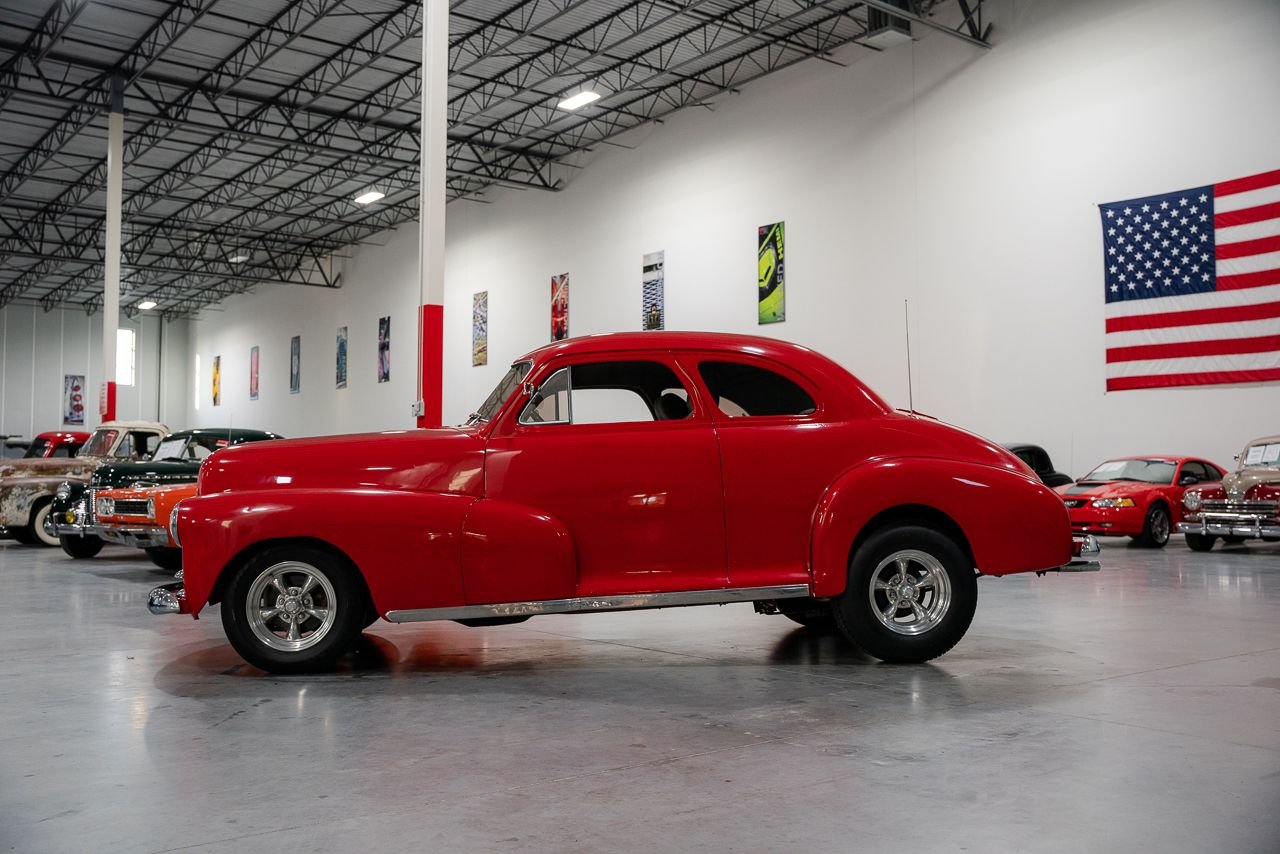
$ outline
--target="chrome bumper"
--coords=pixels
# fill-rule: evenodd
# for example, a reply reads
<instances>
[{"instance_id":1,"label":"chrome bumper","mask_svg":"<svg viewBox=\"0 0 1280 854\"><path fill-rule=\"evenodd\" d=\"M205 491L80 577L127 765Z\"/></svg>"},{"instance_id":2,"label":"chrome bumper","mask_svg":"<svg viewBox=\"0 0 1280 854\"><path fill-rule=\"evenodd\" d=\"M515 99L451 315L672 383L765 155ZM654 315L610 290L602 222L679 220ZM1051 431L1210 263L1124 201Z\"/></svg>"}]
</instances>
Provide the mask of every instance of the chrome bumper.
<instances>
[{"instance_id":1,"label":"chrome bumper","mask_svg":"<svg viewBox=\"0 0 1280 854\"><path fill-rule=\"evenodd\" d=\"M142 549L169 546L168 531L162 527L121 528L98 525L52 524L46 521L46 530L60 536L96 536L107 542Z\"/></svg>"},{"instance_id":2,"label":"chrome bumper","mask_svg":"<svg viewBox=\"0 0 1280 854\"><path fill-rule=\"evenodd\" d=\"M185 596L183 584L179 583L171 583L154 588L149 595L147 609L154 615L190 613Z\"/></svg>"},{"instance_id":3,"label":"chrome bumper","mask_svg":"<svg viewBox=\"0 0 1280 854\"><path fill-rule=\"evenodd\" d=\"M1097 539L1091 534L1086 534L1081 537L1073 538L1075 544L1073 561L1057 569L1061 572L1084 572L1099 571L1101 567L1099 559L1101 549Z\"/></svg>"},{"instance_id":4,"label":"chrome bumper","mask_svg":"<svg viewBox=\"0 0 1280 854\"><path fill-rule=\"evenodd\" d=\"M1280 540L1280 522L1272 518L1248 514L1216 514L1210 519L1203 519L1197 522L1182 521L1178 523L1177 529L1180 533L1207 536L1229 536L1269 540L1273 539Z\"/></svg>"}]
</instances>

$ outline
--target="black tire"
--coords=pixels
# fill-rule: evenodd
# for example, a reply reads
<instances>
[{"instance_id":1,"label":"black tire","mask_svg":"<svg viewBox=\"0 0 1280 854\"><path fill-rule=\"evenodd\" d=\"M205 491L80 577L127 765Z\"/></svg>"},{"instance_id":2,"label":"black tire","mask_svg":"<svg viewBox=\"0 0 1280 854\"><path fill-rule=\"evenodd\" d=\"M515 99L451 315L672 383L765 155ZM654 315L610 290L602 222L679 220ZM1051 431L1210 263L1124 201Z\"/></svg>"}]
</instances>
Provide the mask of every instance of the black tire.
<instances>
[{"instance_id":1,"label":"black tire","mask_svg":"<svg viewBox=\"0 0 1280 854\"><path fill-rule=\"evenodd\" d=\"M948 536L933 529L911 524L878 531L860 545L850 560L846 592L834 603L833 611L839 628L853 643L868 654L889 663L918 663L934 659L951 649L966 633L977 607L977 581L975 571L964 550ZM917 609L892 606L902 594L908 597L926 617L907 623L900 623ZM902 562L912 582L873 588L873 583L886 584L902 577Z\"/></svg>"},{"instance_id":2,"label":"black tire","mask_svg":"<svg viewBox=\"0 0 1280 854\"><path fill-rule=\"evenodd\" d=\"M1168 543L1172 527L1170 515L1167 506L1162 503L1156 502L1150 507L1145 518L1142 532L1139 536L1134 538L1134 542L1143 546L1155 548L1162 548Z\"/></svg>"},{"instance_id":3,"label":"black tire","mask_svg":"<svg viewBox=\"0 0 1280 854\"><path fill-rule=\"evenodd\" d=\"M1207 552L1212 549L1218 537L1211 535L1187 533L1185 537L1187 545L1192 551L1201 552Z\"/></svg>"},{"instance_id":4,"label":"black tire","mask_svg":"<svg viewBox=\"0 0 1280 854\"><path fill-rule=\"evenodd\" d=\"M796 623L814 631L833 632L838 630L835 615L830 602L813 600L808 598L775 600L774 604L779 613Z\"/></svg>"},{"instance_id":5,"label":"black tire","mask_svg":"<svg viewBox=\"0 0 1280 854\"><path fill-rule=\"evenodd\" d=\"M182 552L180 548L158 547L144 549L150 560L158 567L167 571L176 572L182 568Z\"/></svg>"},{"instance_id":6,"label":"black tire","mask_svg":"<svg viewBox=\"0 0 1280 854\"><path fill-rule=\"evenodd\" d=\"M367 591L357 570L344 560L320 548L306 545L283 545L258 553L234 571L221 605L222 622L229 642L248 663L274 674L296 674L331 670L338 660L354 648L366 624L370 609ZM285 616L296 613L297 639L289 639ZM270 583L271 577L280 578L288 596ZM307 578L317 579L308 596L303 593ZM323 610L324 618L314 614Z\"/></svg>"},{"instance_id":7,"label":"black tire","mask_svg":"<svg viewBox=\"0 0 1280 854\"><path fill-rule=\"evenodd\" d=\"M38 542L28 526L13 526L9 530L15 541L23 545L34 545Z\"/></svg>"},{"instance_id":8,"label":"black tire","mask_svg":"<svg viewBox=\"0 0 1280 854\"><path fill-rule=\"evenodd\" d=\"M58 536L45 531L43 526L52 508L52 498L38 502L34 507L31 518L31 523L28 529L31 537L31 544L46 547L56 547L60 545Z\"/></svg>"},{"instance_id":9,"label":"black tire","mask_svg":"<svg viewBox=\"0 0 1280 854\"><path fill-rule=\"evenodd\" d=\"M74 559L85 559L92 558L100 552L106 543L100 538L93 535L78 536L70 535L64 535L59 537L60 544L64 552Z\"/></svg>"}]
</instances>

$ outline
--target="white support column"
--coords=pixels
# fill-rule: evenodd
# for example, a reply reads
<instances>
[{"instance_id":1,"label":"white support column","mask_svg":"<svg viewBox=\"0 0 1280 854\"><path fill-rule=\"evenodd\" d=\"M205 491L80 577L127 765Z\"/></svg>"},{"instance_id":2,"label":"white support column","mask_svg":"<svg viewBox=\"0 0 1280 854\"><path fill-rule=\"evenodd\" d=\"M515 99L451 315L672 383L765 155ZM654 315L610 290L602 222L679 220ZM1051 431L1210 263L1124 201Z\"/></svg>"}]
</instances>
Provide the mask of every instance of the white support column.
<instances>
[{"instance_id":1,"label":"white support column","mask_svg":"<svg viewBox=\"0 0 1280 854\"><path fill-rule=\"evenodd\" d=\"M423 0L423 11L421 113L419 270L420 280L418 427L440 426L442 422L444 261L445 235L447 124L449 37L449 0Z\"/></svg>"},{"instance_id":2,"label":"white support column","mask_svg":"<svg viewBox=\"0 0 1280 854\"><path fill-rule=\"evenodd\" d=\"M104 269L103 328L103 392L105 396L103 418L109 420L116 417L115 392L117 332L119 319L122 221L123 147L123 96L120 78L113 78L111 85L111 109L108 119L108 156Z\"/></svg>"}]
</instances>

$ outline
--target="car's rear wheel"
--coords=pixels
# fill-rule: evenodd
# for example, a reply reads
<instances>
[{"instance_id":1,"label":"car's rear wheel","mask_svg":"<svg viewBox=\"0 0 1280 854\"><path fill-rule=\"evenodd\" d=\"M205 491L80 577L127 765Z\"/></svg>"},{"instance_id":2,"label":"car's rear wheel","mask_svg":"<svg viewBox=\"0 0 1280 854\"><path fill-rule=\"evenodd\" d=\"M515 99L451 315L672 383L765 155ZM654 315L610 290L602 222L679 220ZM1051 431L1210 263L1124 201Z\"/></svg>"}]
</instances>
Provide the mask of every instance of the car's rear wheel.
<instances>
[{"instance_id":1,"label":"car's rear wheel","mask_svg":"<svg viewBox=\"0 0 1280 854\"><path fill-rule=\"evenodd\" d=\"M45 531L45 523L49 516L52 506L52 498L36 506L31 519L30 531L33 538L32 543L47 547L56 547L60 545L59 535Z\"/></svg>"},{"instance_id":2,"label":"car's rear wheel","mask_svg":"<svg viewBox=\"0 0 1280 854\"><path fill-rule=\"evenodd\" d=\"M1189 533L1185 535L1185 539L1188 546L1192 551L1201 552L1207 552L1212 549L1217 539L1217 536L1209 535Z\"/></svg>"},{"instance_id":3,"label":"car's rear wheel","mask_svg":"<svg viewBox=\"0 0 1280 854\"><path fill-rule=\"evenodd\" d=\"M100 538L93 535L78 536L72 535L64 535L59 537L59 542L64 552L75 559L86 559L94 557L101 551L106 543Z\"/></svg>"},{"instance_id":4,"label":"car's rear wheel","mask_svg":"<svg viewBox=\"0 0 1280 854\"><path fill-rule=\"evenodd\" d=\"M1156 503L1151 506L1147 513L1141 535L1135 538L1136 543L1146 546L1161 548L1167 544L1171 533L1171 522L1168 509L1164 504Z\"/></svg>"},{"instance_id":5,"label":"car's rear wheel","mask_svg":"<svg viewBox=\"0 0 1280 854\"><path fill-rule=\"evenodd\" d=\"M828 632L837 630L836 619L830 602L801 598L777 600L774 604L779 613L796 623L812 630Z\"/></svg>"},{"instance_id":6,"label":"car's rear wheel","mask_svg":"<svg viewBox=\"0 0 1280 854\"><path fill-rule=\"evenodd\" d=\"M853 643L872 656L891 663L916 663L930 660L950 650L965 634L976 610L977 587L975 570L963 550L953 539L934 529L906 524L876 532L857 549L849 563L847 591L834 603L833 611L839 628Z\"/></svg>"},{"instance_id":7,"label":"car's rear wheel","mask_svg":"<svg viewBox=\"0 0 1280 854\"><path fill-rule=\"evenodd\" d=\"M145 549L147 556L157 567L169 571L176 572L182 568L182 550L178 548L157 547Z\"/></svg>"},{"instance_id":8,"label":"car's rear wheel","mask_svg":"<svg viewBox=\"0 0 1280 854\"><path fill-rule=\"evenodd\" d=\"M279 674L304 673L331 669L339 658L353 649L369 614L368 596L356 570L337 556L315 546L282 546L257 554L235 571L221 607L224 629L235 650L248 662L264 670Z\"/></svg>"}]
</instances>

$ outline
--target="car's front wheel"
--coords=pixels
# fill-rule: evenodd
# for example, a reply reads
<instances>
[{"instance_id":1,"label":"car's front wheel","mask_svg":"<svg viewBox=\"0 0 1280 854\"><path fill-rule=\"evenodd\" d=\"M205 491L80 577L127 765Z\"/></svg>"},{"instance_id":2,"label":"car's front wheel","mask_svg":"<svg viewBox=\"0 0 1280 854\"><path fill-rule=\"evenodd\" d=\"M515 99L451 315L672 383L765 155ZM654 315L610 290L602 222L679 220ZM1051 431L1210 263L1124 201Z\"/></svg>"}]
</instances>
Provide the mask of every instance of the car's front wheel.
<instances>
[{"instance_id":1,"label":"car's front wheel","mask_svg":"<svg viewBox=\"0 0 1280 854\"><path fill-rule=\"evenodd\" d=\"M1189 533L1185 535L1185 539L1188 546L1192 551L1201 552L1209 552L1213 547L1218 537L1211 535Z\"/></svg>"},{"instance_id":2,"label":"car's front wheel","mask_svg":"<svg viewBox=\"0 0 1280 854\"><path fill-rule=\"evenodd\" d=\"M1141 545L1159 548L1164 547L1168 542L1171 531L1171 522L1168 509L1162 503L1152 504L1146 515L1142 532L1139 536L1134 538L1135 542Z\"/></svg>"},{"instance_id":3,"label":"car's front wheel","mask_svg":"<svg viewBox=\"0 0 1280 854\"><path fill-rule=\"evenodd\" d=\"M977 581L974 568L961 547L950 537L933 529L914 525L905 525L881 530L865 540L850 560L846 592L835 602L834 613L840 629L853 643L872 656L891 663L919 663L938 657L952 648L965 634L976 611Z\"/></svg>"},{"instance_id":4,"label":"car's front wheel","mask_svg":"<svg viewBox=\"0 0 1280 854\"><path fill-rule=\"evenodd\" d=\"M101 551L106 543L100 538L93 535L78 536L72 535L64 535L59 537L59 542L64 552L75 559L86 559L94 557Z\"/></svg>"},{"instance_id":5,"label":"car's front wheel","mask_svg":"<svg viewBox=\"0 0 1280 854\"><path fill-rule=\"evenodd\" d=\"M266 671L281 674L305 673L331 669L340 658L354 647L369 613L368 596L356 570L337 556L315 546L281 546L257 554L236 570L221 604L223 627L231 644L246 661Z\"/></svg>"},{"instance_id":6,"label":"car's front wheel","mask_svg":"<svg viewBox=\"0 0 1280 854\"><path fill-rule=\"evenodd\" d=\"M30 530L32 538L32 543L48 547L56 547L60 545L59 536L46 530L45 525L52 508L52 499L43 502L36 507L31 519Z\"/></svg>"}]
</instances>

